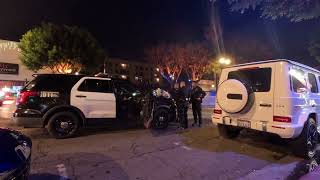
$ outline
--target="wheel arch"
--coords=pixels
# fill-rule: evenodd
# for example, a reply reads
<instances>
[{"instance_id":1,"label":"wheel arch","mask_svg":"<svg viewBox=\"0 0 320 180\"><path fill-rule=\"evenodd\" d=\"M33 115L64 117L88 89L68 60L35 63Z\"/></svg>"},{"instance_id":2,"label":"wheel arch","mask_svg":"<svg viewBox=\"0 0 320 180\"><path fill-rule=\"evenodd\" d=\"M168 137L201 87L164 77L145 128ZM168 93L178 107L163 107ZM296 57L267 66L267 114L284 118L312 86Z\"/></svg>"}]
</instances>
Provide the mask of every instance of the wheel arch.
<instances>
[{"instance_id":1,"label":"wheel arch","mask_svg":"<svg viewBox=\"0 0 320 180\"><path fill-rule=\"evenodd\" d=\"M46 126L49 120L55 113L59 112L68 111L73 113L79 118L81 127L82 126L85 126L86 123L84 114L81 111L81 110L76 107L69 105L59 105L61 106L56 106L50 109L45 113L43 117L44 121L43 126L44 127Z\"/></svg>"}]
</instances>

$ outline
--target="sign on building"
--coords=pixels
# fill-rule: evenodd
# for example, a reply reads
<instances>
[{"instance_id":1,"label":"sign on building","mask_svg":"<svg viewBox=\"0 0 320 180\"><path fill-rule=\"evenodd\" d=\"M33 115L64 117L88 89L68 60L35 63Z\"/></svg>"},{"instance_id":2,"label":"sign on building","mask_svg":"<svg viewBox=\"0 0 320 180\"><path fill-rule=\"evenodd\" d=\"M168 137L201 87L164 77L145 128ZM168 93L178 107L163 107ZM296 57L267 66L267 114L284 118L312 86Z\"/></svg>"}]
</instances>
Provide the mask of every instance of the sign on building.
<instances>
[{"instance_id":1,"label":"sign on building","mask_svg":"<svg viewBox=\"0 0 320 180\"><path fill-rule=\"evenodd\" d=\"M17 64L6 63L0 62L0 74L19 74L19 65Z\"/></svg>"}]
</instances>

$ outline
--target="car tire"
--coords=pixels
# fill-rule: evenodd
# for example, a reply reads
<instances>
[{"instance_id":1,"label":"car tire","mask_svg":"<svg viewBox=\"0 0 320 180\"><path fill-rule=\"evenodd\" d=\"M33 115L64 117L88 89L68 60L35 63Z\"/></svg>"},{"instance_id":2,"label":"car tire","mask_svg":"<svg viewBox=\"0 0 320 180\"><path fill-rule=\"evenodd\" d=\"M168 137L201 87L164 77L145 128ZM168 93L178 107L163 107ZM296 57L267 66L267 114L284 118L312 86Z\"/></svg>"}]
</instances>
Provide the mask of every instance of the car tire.
<instances>
[{"instance_id":1,"label":"car tire","mask_svg":"<svg viewBox=\"0 0 320 180\"><path fill-rule=\"evenodd\" d=\"M220 136L223 136L221 137L229 139L236 138L238 136L241 130L240 128L229 126L221 124L218 124L218 129Z\"/></svg>"},{"instance_id":2,"label":"car tire","mask_svg":"<svg viewBox=\"0 0 320 180\"><path fill-rule=\"evenodd\" d=\"M75 114L71 112L57 112L59 113L55 113L49 120L48 123L48 127L47 127L49 134L55 138L60 139L69 138L75 136L78 132L80 128L80 124L79 120Z\"/></svg>"},{"instance_id":3,"label":"car tire","mask_svg":"<svg viewBox=\"0 0 320 180\"><path fill-rule=\"evenodd\" d=\"M170 110L168 109L162 108L157 109L154 113L152 127L155 129L166 129L168 127L170 119Z\"/></svg>"},{"instance_id":4,"label":"car tire","mask_svg":"<svg viewBox=\"0 0 320 180\"><path fill-rule=\"evenodd\" d=\"M319 134L317 131L317 127L315 119L311 118L308 118L308 119L305 123L304 127L299 137L297 138L293 141L293 153L298 156L302 157L311 158L316 154L317 145L319 141Z\"/></svg>"}]
</instances>

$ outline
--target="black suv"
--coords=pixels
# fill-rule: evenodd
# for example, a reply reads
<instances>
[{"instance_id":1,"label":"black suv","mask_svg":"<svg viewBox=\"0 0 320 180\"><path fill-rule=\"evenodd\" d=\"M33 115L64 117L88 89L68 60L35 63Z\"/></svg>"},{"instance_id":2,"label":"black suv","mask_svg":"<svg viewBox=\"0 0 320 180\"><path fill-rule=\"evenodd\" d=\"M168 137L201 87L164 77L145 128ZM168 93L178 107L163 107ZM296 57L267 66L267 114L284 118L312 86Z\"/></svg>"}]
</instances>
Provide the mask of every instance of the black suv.
<instances>
[{"instance_id":1,"label":"black suv","mask_svg":"<svg viewBox=\"0 0 320 180\"><path fill-rule=\"evenodd\" d=\"M127 124L138 123L144 124L148 127L161 128L167 128L169 121L175 120L175 102L169 97L156 97L152 95L152 91L147 91L143 93L135 86L128 81L104 77L95 77L79 75L49 74L39 74L21 90L17 100L17 108L13 115L14 122L18 125L26 127L46 127L51 135L56 138L67 138L75 135L80 128L93 124L99 124L103 123L110 124L116 123Z\"/></svg>"}]
</instances>

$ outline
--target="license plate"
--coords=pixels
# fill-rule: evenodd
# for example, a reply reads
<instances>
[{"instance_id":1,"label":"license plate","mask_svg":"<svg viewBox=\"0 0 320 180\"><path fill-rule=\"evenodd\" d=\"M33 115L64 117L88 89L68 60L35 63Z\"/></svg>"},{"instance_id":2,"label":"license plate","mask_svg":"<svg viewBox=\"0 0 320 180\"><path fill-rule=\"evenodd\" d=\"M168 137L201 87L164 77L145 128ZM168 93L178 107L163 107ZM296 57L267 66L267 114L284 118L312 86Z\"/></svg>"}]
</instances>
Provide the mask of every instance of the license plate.
<instances>
[{"instance_id":1,"label":"license plate","mask_svg":"<svg viewBox=\"0 0 320 180\"><path fill-rule=\"evenodd\" d=\"M250 121L238 120L237 122L237 126L246 128L250 128L251 126L251 122Z\"/></svg>"}]
</instances>

